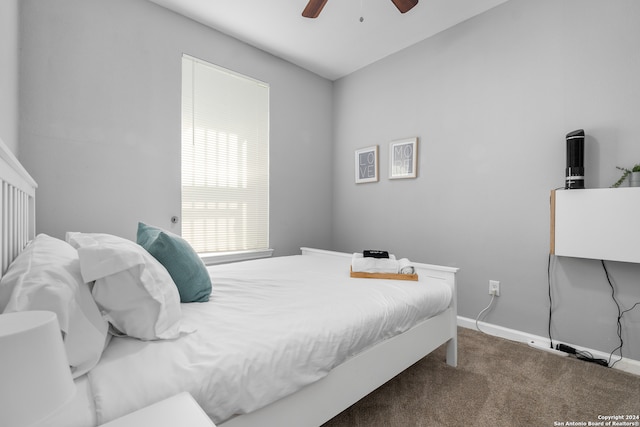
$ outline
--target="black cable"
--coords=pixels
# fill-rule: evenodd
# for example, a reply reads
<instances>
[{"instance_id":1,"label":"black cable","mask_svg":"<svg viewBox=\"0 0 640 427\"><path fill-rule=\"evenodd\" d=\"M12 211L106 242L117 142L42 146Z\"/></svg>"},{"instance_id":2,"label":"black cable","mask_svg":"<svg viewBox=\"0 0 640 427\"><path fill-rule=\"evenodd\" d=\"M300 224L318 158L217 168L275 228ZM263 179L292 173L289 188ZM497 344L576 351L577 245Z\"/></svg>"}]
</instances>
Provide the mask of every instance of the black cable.
<instances>
[{"instance_id":1,"label":"black cable","mask_svg":"<svg viewBox=\"0 0 640 427\"><path fill-rule=\"evenodd\" d=\"M578 350L577 349L576 354L577 359L594 363L607 367L609 366L609 362L607 360L603 359L595 358L590 352L582 350Z\"/></svg>"},{"instance_id":2,"label":"black cable","mask_svg":"<svg viewBox=\"0 0 640 427\"><path fill-rule=\"evenodd\" d=\"M620 342L620 345L612 351L609 357L609 364L613 355L616 350L620 350L620 359L616 360L610 367L613 367L616 363L622 359L622 351L623 341L621 336L622 328L621 320L625 313L633 310L636 306L640 305L640 302L636 302L632 307L626 310L619 312L618 320L618 334ZM619 305L618 308L620 311Z\"/></svg>"},{"instance_id":3,"label":"black cable","mask_svg":"<svg viewBox=\"0 0 640 427\"><path fill-rule=\"evenodd\" d=\"M621 335L622 333L622 328L621 319L622 315L620 306L615 297L615 289L612 283L607 269L604 260L600 260L605 273L606 278L608 283L611 288L611 295L613 300L616 305L618 311L617 320L617 333L620 342L619 346L614 349L610 354L609 359L609 364L612 368L618 361L622 359L622 348L624 343ZM611 362L613 355L617 350L620 350L620 359L619 359L612 363Z\"/></svg>"},{"instance_id":4,"label":"black cable","mask_svg":"<svg viewBox=\"0 0 640 427\"><path fill-rule=\"evenodd\" d=\"M638 302L637 302L629 309L622 311L621 316L622 316L626 313L633 310L636 306L640 305L640 301Z\"/></svg>"},{"instance_id":5,"label":"black cable","mask_svg":"<svg viewBox=\"0 0 640 427\"><path fill-rule=\"evenodd\" d=\"M551 332L552 310L552 305L551 282L551 276L550 272L551 264L551 253L549 253L548 260L548 289L549 305L548 328L548 334L550 341L550 348L552 349L554 348L553 343Z\"/></svg>"},{"instance_id":6,"label":"black cable","mask_svg":"<svg viewBox=\"0 0 640 427\"><path fill-rule=\"evenodd\" d=\"M554 348L552 336L551 332L552 316L552 303L553 303L552 299L551 278L551 252L549 252L548 259L548 290L549 304L548 327L548 334L550 341L550 348L552 349ZM557 187L552 191L556 191L565 187ZM551 206L551 194L549 200Z\"/></svg>"},{"instance_id":7,"label":"black cable","mask_svg":"<svg viewBox=\"0 0 640 427\"><path fill-rule=\"evenodd\" d=\"M609 363L610 367L612 367L623 358L622 353L622 349L624 342L622 338L622 323L621 321L624 314L634 309L640 304L640 302L636 302L632 307L626 310L622 311L620 305L615 297L615 290L610 278L608 271L604 262L604 260L601 260L602 265L609 285L612 291L612 298L616 306L618 311L617 322L617 335L618 335L620 344L610 353L609 359ZM614 353L619 350L620 358L612 363L611 362Z\"/></svg>"},{"instance_id":8,"label":"black cable","mask_svg":"<svg viewBox=\"0 0 640 427\"><path fill-rule=\"evenodd\" d=\"M568 345L564 344L558 344L556 348L557 350L562 351L568 354L573 355L580 360L598 364L605 367L608 367L608 360L595 358L590 352L583 350L578 350Z\"/></svg>"},{"instance_id":9,"label":"black cable","mask_svg":"<svg viewBox=\"0 0 640 427\"><path fill-rule=\"evenodd\" d=\"M615 289L613 285L607 269L603 259L601 262L609 285L611 288L611 295L613 300L616 305L618 311L617 320L617 334L620 342L619 346L612 350L609 356L609 360L600 359L594 358L592 354L586 351L573 349L564 345L565 349L559 350L567 352L566 348L571 349L570 354L575 354L578 359L599 364L605 366L612 367L623 358L622 353L622 349L624 342L622 338L622 318L624 314L635 309L640 303L640 301L635 303L632 307L626 310L622 311L620 305L615 297ZM551 275L551 253L549 253L547 270L548 280L549 313L548 320L548 334L550 341L551 348L554 349L551 331L552 317L552 311L553 303L552 298ZM611 362L614 353L619 350L620 354L620 358L612 363ZM559 346L563 346L561 343Z\"/></svg>"}]
</instances>

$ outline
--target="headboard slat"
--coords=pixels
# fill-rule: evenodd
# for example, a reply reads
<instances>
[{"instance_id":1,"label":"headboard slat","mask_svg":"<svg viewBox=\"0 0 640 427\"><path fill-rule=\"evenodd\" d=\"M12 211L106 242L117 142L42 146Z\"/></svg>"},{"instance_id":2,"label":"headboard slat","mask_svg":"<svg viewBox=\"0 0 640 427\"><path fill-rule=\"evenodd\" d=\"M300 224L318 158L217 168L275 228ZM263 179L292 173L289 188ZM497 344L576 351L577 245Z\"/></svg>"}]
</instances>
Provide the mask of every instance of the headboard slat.
<instances>
[{"instance_id":1,"label":"headboard slat","mask_svg":"<svg viewBox=\"0 0 640 427\"><path fill-rule=\"evenodd\" d=\"M13 260L35 236L35 191L37 187L36 183L0 138L0 233L0 278Z\"/></svg>"}]
</instances>

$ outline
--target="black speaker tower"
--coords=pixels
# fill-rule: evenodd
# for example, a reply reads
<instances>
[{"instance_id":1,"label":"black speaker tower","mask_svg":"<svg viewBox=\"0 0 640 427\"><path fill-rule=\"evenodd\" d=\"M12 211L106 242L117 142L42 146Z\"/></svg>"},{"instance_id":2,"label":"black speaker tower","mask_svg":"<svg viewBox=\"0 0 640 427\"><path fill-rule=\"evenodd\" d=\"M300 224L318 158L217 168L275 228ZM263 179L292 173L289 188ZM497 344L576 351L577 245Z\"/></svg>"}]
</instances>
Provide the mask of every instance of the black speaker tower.
<instances>
[{"instance_id":1,"label":"black speaker tower","mask_svg":"<svg viewBox=\"0 0 640 427\"><path fill-rule=\"evenodd\" d=\"M583 128L569 133L566 136L566 149L567 153L566 158L566 172L565 189L584 189L584 142L585 134Z\"/></svg>"}]
</instances>

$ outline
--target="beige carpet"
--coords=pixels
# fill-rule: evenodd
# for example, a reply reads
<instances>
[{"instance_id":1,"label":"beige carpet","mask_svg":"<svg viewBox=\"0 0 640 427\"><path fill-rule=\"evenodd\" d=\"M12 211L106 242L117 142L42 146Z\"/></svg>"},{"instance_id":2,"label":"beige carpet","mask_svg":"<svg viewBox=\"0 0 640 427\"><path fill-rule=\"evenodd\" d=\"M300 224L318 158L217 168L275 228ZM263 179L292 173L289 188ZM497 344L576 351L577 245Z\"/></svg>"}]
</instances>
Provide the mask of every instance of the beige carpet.
<instances>
[{"instance_id":1,"label":"beige carpet","mask_svg":"<svg viewBox=\"0 0 640 427\"><path fill-rule=\"evenodd\" d=\"M441 347L325 424L324 427L356 426L369 427L386 426L555 426L604 421L598 416L625 415L640 415L640 377L635 375L568 357L561 357L542 351L533 349L527 345L489 336L473 330L459 328L459 361L457 369L444 364L445 350Z\"/></svg>"}]
</instances>

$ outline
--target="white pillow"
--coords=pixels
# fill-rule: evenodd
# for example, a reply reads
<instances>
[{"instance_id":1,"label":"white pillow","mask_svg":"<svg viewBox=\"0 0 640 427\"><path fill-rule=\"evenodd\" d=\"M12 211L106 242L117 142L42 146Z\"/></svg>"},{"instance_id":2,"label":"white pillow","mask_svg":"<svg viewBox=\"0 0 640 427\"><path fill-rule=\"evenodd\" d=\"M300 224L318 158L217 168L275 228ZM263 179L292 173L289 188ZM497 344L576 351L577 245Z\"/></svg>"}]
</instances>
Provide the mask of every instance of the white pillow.
<instances>
[{"instance_id":1,"label":"white pillow","mask_svg":"<svg viewBox=\"0 0 640 427\"><path fill-rule=\"evenodd\" d=\"M92 294L103 314L115 329L122 334L143 340L170 339L178 338L181 333L181 320L180 297L176 286L166 269L141 246L129 240L108 234L88 233L67 233L67 241L78 250L81 273L85 281L95 281Z\"/></svg>"},{"instance_id":2,"label":"white pillow","mask_svg":"<svg viewBox=\"0 0 640 427\"><path fill-rule=\"evenodd\" d=\"M97 364L109 338L107 321L103 318L91 295L90 287L82 279L77 251L66 242L40 233L12 263L7 272L0 281L0 309L5 313L29 310L46 310L55 312L63 334L64 344L73 377L77 377L87 372Z\"/></svg>"}]
</instances>

